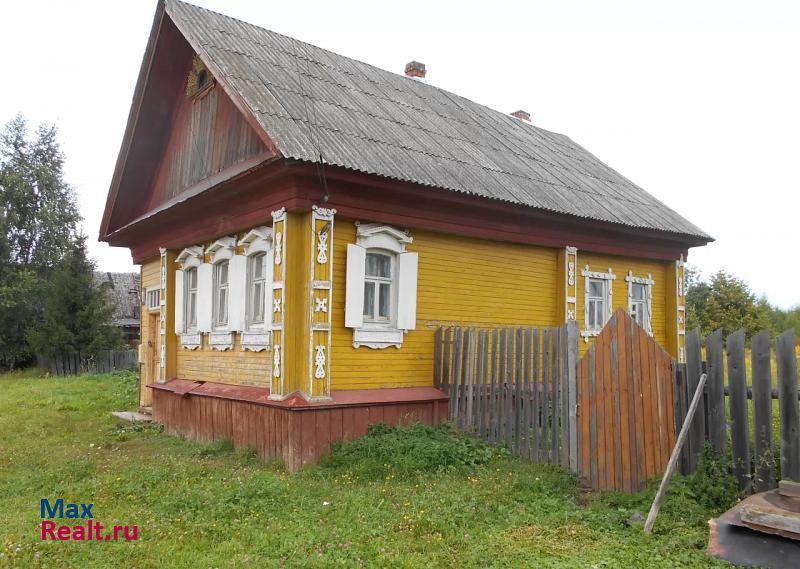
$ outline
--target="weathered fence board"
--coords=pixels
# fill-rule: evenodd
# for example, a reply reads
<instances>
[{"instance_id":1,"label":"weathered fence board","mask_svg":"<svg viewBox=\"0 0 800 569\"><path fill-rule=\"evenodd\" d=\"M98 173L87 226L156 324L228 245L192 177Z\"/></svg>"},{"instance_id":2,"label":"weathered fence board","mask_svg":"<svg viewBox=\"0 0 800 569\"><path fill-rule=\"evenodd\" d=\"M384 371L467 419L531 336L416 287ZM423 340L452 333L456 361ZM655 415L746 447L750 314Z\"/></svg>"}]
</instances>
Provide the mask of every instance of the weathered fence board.
<instances>
[{"instance_id":1,"label":"weathered fence board","mask_svg":"<svg viewBox=\"0 0 800 569\"><path fill-rule=\"evenodd\" d=\"M737 479L740 490L748 491L751 483L750 468L749 435L749 425L747 407L747 397L745 361L745 334L743 329L729 335L726 341L728 372L730 391L731 433L734 468L734 473Z\"/></svg>"},{"instance_id":2,"label":"weathered fence board","mask_svg":"<svg viewBox=\"0 0 800 569\"><path fill-rule=\"evenodd\" d=\"M775 479L772 466L774 461L772 446L773 420L772 416L771 349L770 351L771 337L770 332L765 330L752 337L751 342L752 387L755 453L755 474L754 487L757 492L763 492L775 487Z\"/></svg>"},{"instance_id":3,"label":"weathered fence board","mask_svg":"<svg viewBox=\"0 0 800 569\"><path fill-rule=\"evenodd\" d=\"M778 337L776 342L778 375L781 445L781 471L782 479L800 482L800 427L798 416L797 364L795 356L795 350L796 338L793 330L789 330Z\"/></svg>"},{"instance_id":4,"label":"weathered fence board","mask_svg":"<svg viewBox=\"0 0 800 569\"><path fill-rule=\"evenodd\" d=\"M67 375L73 375L81 373L108 373L120 369L136 369L138 365L138 353L134 350L125 350L121 351L105 350L94 356L87 356L76 353L64 354L52 357L37 355L37 367L47 370L52 374L60 376Z\"/></svg>"},{"instance_id":5,"label":"weathered fence board","mask_svg":"<svg viewBox=\"0 0 800 569\"><path fill-rule=\"evenodd\" d=\"M687 333L685 340L687 379L687 392L691 394L695 393L702 371L702 359L700 337L700 330L696 329ZM705 412L704 405L700 405L697 410L692 423L688 441L688 451L689 472L694 472L698 465L705 438Z\"/></svg>"},{"instance_id":6,"label":"weathered fence board","mask_svg":"<svg viewBox=\"0 0 800 569\"><path fill-rule=\"evenodd\" d=\"M769 331L762 331L751 338L752 368L752 389L747 388L745 345L744 332L740 330L730 335L726 340L727 362L727 387L724 382L726 374L722 364L725 358L720 330L707 338L708 378L705 403L697 410L705 413L706 421L700 441L691 440L691 451L682 471L686 473L694 472L698 466L696 458L706 439L718 455L722 457L726 448L728 417L726 413L725 396L729 396L730 434L732 463L730 467L743 491L765 491L776 487L775 464L776 450L780 451L780 475L785 480L800 481L800 418L798 414L798 387L796 341L795 332L791 330L779 335L775 344L778 389L773 389L771 336ZM702 357L698 331L687 334L687 384L691 390L693 372L699 374L702 367ZM780 426L780 446L776 449L773 443L773 402L776 398L778 402ZM681 426L683 421L682 409L684 392L681 385L676 425ZM749 417L752 399L753 426L751 431ZM750 449L751 438L754 442L753 453ZM692 435L696 426L693 421Z\"/></svg>"},{"instance_id":7,"label":"weathered fence board","mask_svg":"<svg viewBox=\"0 0 800 569\"><path fill-rule=\"evenodd\" d=\"M435 340L443 345L435 348L434 369L435 381L450 397L451 420L460 428L472 431L487 442L505 446L513 453L527 460L557 464L567 467L578 462L578 426L571 427L570 421L577 422L578 413L570 401L577 401L577 370L569 367L577 367L577 329L574 323L561 328L533 329L529 327L493 329L449 328L436 331Z\"/></svg>"},{"instance_id":8,"label":"weathered fence board","mask_svg":"<svg viewBox=\"0 0 800 569\"><path fill-rule=\"evenodd\" d=\"M715 451L721 452L725 449L726 439L726 431L723 364L723 345L722 330L720 329L711 334L707 340L708 376L707 386L708 400L708 410L709 438Z\"/></svg>"}]
</instances>

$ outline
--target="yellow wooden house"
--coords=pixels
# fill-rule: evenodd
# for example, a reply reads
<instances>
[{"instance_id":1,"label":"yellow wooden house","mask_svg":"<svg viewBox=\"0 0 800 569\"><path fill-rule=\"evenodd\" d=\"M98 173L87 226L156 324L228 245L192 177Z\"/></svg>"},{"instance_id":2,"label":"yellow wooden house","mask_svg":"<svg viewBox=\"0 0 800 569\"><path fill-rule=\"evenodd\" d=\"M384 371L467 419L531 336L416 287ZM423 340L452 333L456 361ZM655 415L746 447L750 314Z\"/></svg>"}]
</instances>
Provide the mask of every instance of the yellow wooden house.
<instances>
[{"instance_id":1,"label":"yellow wooden house","mask_svg":"<svg viewBox=\"0 0 800 569\"><path fill-rule=\"evenodd\" d=\"M567 137L534 126L525 112L501 113L426 83L424 65L411 61L404 74L396 74L177 0L158 4L100 231L100 240L129 249L141 269L142 298L141 403L171 430L201 439L229 437L237 444L254 444L263 455L282 457L292 469L313 460L334 442L363 434L370 422L440 421L447 417L446 396L433 387L433 334L444 323L490 327L517 325L552 326L576 319L586 346L620 306L676 357L683 357L683 263L689 248L711 241L705 233Z\"/></svg>"}]
</instances>

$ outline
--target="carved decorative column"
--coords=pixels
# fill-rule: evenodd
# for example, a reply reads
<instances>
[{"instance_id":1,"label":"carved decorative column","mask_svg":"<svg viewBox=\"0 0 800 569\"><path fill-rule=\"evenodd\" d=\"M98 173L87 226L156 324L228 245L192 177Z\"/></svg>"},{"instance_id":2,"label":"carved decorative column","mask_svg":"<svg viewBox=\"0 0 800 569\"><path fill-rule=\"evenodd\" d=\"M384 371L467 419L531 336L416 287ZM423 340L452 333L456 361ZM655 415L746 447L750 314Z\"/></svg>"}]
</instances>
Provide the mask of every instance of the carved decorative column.
<instances>
[{"instance_id":1,"label":"carved decorative column","mask_svg":"<svg viewBox=\"0 0 800 569\"><path fill-rule=\"evenodd\" d=\"M577 247L567 246L565 249L565 272L564 276L565 280L565 296L564 312L565 322L573 321L577 321Z\"/></svg>"},{"instance_id":2,"label":"carved decorative column","mask_svg":"<svg viewBox=\"0 0 800 569\"><path fill-rule=\"evenodd\" d=\"M286 295L286 243L287 213L285 208L272 212L273 222L273 287L271 312L272 316L272 367L269 399L281 400L285 398L285 369L284 364L285 352L284 315Z\"/></svg>"},{"instance_id":3,"label":"carved decorative column","mask_svg":"<svg viewBox=\"0 0 800 569\"><path fill-rule=\"evenodd\" d=\"M679 363L686 363L685 343L686 321L686 302L685 295L686 291L685 276L685 263L682 255L676 263L675 273L676 275L676 308L677 354Z\"/></svg>"},{"instance_id":4,"label":"carved decorative column","mask_svg":"<svg viewBox=\"0 0 800 569\"><path fill-rule=\"evenodd\" d=\"M311 300L309 308L310 315L309 362L308 398L317 400L330 398L331 308L332 304L334 215L336 210L313 206L310 227L311 248L310 265Z\"/></svg>"}]
</instances>

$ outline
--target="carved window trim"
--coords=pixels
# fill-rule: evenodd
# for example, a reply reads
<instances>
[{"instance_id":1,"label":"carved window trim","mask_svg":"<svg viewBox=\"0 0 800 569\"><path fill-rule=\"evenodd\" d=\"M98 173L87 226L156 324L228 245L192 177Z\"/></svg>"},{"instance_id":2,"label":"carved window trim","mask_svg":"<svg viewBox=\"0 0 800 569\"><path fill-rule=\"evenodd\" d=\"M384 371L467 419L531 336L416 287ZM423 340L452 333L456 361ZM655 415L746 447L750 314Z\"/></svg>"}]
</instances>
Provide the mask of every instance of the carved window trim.
<instances>
[{"instance_id":1,"label":"carved window trim","mask_svg":"<svg viewBox=\"0 0 800 569\"><path fill-rule=\"evenodd\" d=\"M609 268L607 272L592 271L587 263L581 273L584 278L584 327L580 334L587 343L589 338L598 336L612 315L613 309L613 282L616 278L612 268ZM589 329L589 312L591 296L590 295L590 281L601 281L603 284L603 291L601 297L604 303L603 310L603 321L601 325Z\"/></svg>"},{"instance_id":2,"label":"carved window trim","mask_svg":"<svg viewBox=\"0 0 800 569\"><path fill-rule=\"evenodd\" d=\"M641 326L649 335L653 336L652 323L652 294L654 282L650 273L645 277L638 277L634 276L633 272L630 270L625 280L628 284L628 312L633 318L634 312L634 305L642 305L645 310L645 317ZM644 299L640 300L633 298L633 289L636 284L644 286Z\"/></svg>"}]
</instances>

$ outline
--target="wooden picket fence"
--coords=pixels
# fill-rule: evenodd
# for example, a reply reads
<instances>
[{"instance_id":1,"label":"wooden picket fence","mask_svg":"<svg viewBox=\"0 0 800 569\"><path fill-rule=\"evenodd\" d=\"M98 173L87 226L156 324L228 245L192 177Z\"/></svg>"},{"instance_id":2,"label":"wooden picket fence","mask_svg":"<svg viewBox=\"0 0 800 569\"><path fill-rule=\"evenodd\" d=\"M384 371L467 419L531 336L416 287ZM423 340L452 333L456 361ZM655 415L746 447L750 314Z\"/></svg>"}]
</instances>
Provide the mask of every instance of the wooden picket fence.
<instances>
[{"instance_id":1,"label":"wooden picket fence","mask_svg":"<svg viewBox=\"0 0 800 569\"><path fill-rule=\"evenodd\" d=\"M461 429L471 431L491 444L502 445L514 454L530 461L558 464L575 471L577 467L576 374L578 354L578 331L574 322L557 328L539 328L525 327L490 329L470 327L443 327L435 333L434 384L450 396L450 418Z\"/></svg>"},{"instance_id":2,"label":"wooden picket fence","mask_svg":"<svg viewBox=\"0 0 800 569\"><path fill-rule=\"evenodd\" d=\"M66 354L52 357L37 355L37 367L47 370L52 374L60 376L84 373L106 373L121 369L129 369L134 370L138 368L138 354L136 350L125 350L121 351L105 350L94 356L88 356L76 353Z\"/></svg>"},{"instance_id":3,"label":"wooden picket fence","mask_svg":"<svg viewBox=\"0 0 800 569\"><path fill-rule=\"evenodd\" d=\"M716 452L722 454L726 449L730 435L732 468L741 490L761 492L776 487L776 465L781 478L800 482L800 420L798 416L798 385L795 332L791 330L778 336L775 343L777 389L773 388L771 332L763 331L751 338L751 368L747 370L744 331L740 330L723 339L722 331L716 331L706 339L706 362L702 356L700 331L696 329L686 335L686 364L679 365L676 377L676 427L683 425L688 404L703 372L708 373L703 403L698 408L679 464L683 473L691 473L697 469L703 447L707 441ZM778 399L779 443L776 449L773 440L773 402ZM748 387L748 370L753 388Z\"/></svg>"}]
</instances>

